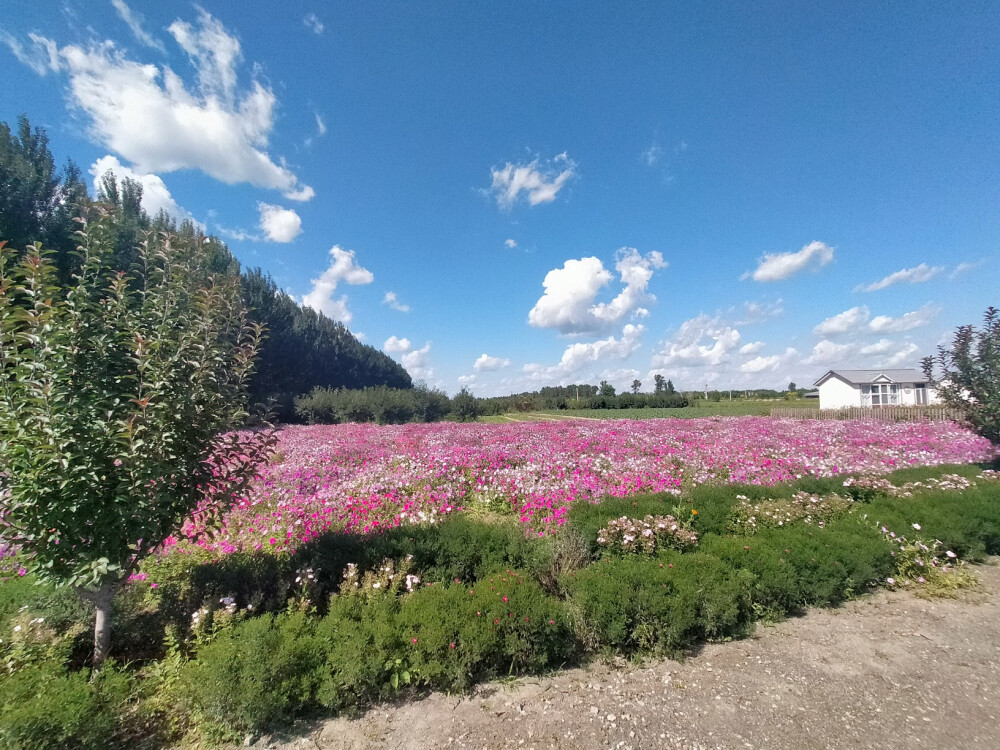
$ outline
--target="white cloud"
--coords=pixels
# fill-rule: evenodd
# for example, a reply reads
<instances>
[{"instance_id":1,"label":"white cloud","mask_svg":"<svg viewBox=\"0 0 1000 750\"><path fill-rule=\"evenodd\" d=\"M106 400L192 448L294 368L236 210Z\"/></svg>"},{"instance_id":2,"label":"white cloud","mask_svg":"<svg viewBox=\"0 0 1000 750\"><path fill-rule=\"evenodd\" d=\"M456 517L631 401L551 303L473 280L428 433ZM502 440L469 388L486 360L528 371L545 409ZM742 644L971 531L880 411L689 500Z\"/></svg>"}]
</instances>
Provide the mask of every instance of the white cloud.
<instances>
[{"instance_id":1,"label":"white cloud","mask_svg":"<svg viewBox=\"0 0 1000 750\"><path fill-rule=\"evenodd\" d=\"M330 265L319 278L312 280L312 290L302 297L302 304L324 314L331 319L349 324L352 316L346 306L347 298L343 296L337 300L332 299L340 280L352 285L370 284L374 279L373 274L356 263L354 251L346 251L335 245L330 250L332 261Z\"/></svg>"},{"instance_id":2,"label":"white cloud","mask_svg":"<svg viewBox=\"0 0 1000 750\"><path fill-rule=\"evenodd\" d=\"M920 348L915 344L910 342L891 355L882 360L878 366L885 368L892 368L907 364L913 364L916 354L920 353Z\"/></svg>"},{"instance_id":3,"label":"white cloud","mask_svg":"<svg viewBox=\"0 0 1000 750\"><path fill-rule=\"evenodd\" d=\"M309 12L303 19L303 24L310 29L317 35L321 35L326 27L314 12Z\"/></svg>"},{"instance_id":4,"label":"white cloud","mask_svg":"<svg viewBox=\"0 0 1000 750\"><path fill-rule=\"evenodd\" d=\"M149 215L154 217L162 210L179 222L189 220L204 230L204 225L196 221L189 212L177 204L161 178L155 174L141 174L124 165L115 156L107 155L97 160L88 170L92 176L95 193L100 189L101 178L110 170L115 174L116 180L120 183L122 179L129 178L141 183L143 191L141 205Z\"/></svg>"},{"instance_id":5,"label":"white cloud","mask_svg":"<svg viewBox=\"0 0 1000 750\"><path fill-rule=\"evenodd\" d=\"M239 41L206 11L199 9L196 25L177 20L168 29L176 42L187 54L197 74L197 85L191 90L171 68L132 61L110 41L87 46L69 45L58 50L51 40L30 35L36 47L29 56L9 35L0 38L36 73L64 69L69 75L68 97L73 107L89 116L91 135L142 174L163 173L195 168L226 184L246 183L280 191L290 200L309 200L315 192L303 184L281 161L277 163L266 153L277 101L274 92L255 78L247 90L237 90L237 68L242 59Z\"/></svg>"},{"instance_id":6,"label":"white cloud","mask_svg":"<svg viewBox=\"0 0 1000 750\"><path fill-rule=\"evenodd\" d=\"M814 327L813 333L817 335L830 335L851 332L857 332L869 320L870 310L865 306L857 306L826 319Z\"/></svg>"},{"instance_id":7,"label":"white cloud","mask_svg":"<svg viewBox=\"0 0 1000 750\"><path fill-rule=\"evenodd\" d=\"M318 113L314 113L317 129L317 135L322 136L326 134L327 130L325 123L321 117Z\"/></svg>"},{"instance_id":8,"label":"white cloud","mask_svg":"<svg viewBox=\"0 0 1000 750\"><path fill-rule=\"evenodd\" d=\"M549 366L533 363L525 365L523 370L534 382L552 382L567 378L577 373L589 364L609 360L624 360L633 354L641 344L641 336L645 329L640 325L627 324L623 329L621 338L609 337L605 339L587 343L575 343L567 346L558 365Z\"/></svg>"},{"instance_id":9,"label":"white cloud","mask_svg":"<svg viewBox=\"0 0 1000 750\"><path fill-rule=\"evenodd\" d=\"M921 283L931 280L943 271L945 267L939 266L930 267L925 262L915 267L907 269L902 269L888 275L879 281L856 287L854 291L872 292L881 290L898 283L906 283L910 284Z\"/></svg>"},{"instance_id":10,"label":"white cloud","mask_svg":"<svg viewBox=\"0 0 1000 750\"><path fill-rule=\"evenodd\" d=\"M702 314L683 323L670 341L666 342L663 349L652 356L653 367L667 367L678 366L685 367L718 366L729 360L730 354L739 344L741 336L738 330L726 325L718 316L712 317Z\"/></svg>"},{"instance_id":11,"label":"white cloud","mask_svg":"<svg viewBox=\"0 0 1000 750\"><path fill-rule=\"evenodd\" d=\"M748 325L764 321L770 319L781 317L784 313L783 300L780 298L774 302L764 301L759 302L755 301L748 301L743 303L742 310L742 319L736 321L735 325Z\"/></svg>"},{"instance_id":12,"label":"white cloud","mask_svg":"<svg viewBox=\"0 0 1000 750\"><path fill-rule=\"evenodd\" d=\"M957 265L948 278L953 279L969 270L973 269L982 265L985 261L981 260L973 263L967 262L962 262Z\"/></svg>"},{"instance_id":13,"label":"white cloud","mask_svg":"<svg viewBox=\"0 0 1000 750\"><path fill-rule=\"evenodd\" d=\"M428 379L433 377L433 370L430 365L429 360L429 356L431 348L431 342L428 341L423 348L416 350L412 350L402 355L401 362L404 367L411 375L415 380Z\"/></svg>"},{"instance_id":14,"label":"white cloud","mask_svg":"<svg viewBox=\"0 0 1000 750\"><path fill-rule=\"evenodd\" d=\"M15 37L0 28L0 41L11 50L17 60L32 69L35 74L43 76L50 72L58 72L61 68L61 62L56 42L35 33L29 33L30 47L26 47Z\"/></svg>"},{"instance_id":15,"label":"white cloud","mask_svg":"<svg viewBox=\"0 0 1000 750\"><path fill-rule=\"evenodd\" d=\"M507 239L504 244L507 249L515 249L518 245L517 241L513 239Z\"/></svg>"},{"instance_id":16,"label":"white cloud","mask_svg":"<svg viewBox=\"0 0 1000 750\"><path fill-rule=\"evenodd\" d=\"M510 360L503 358L490 356L485 353L477 358L473 366L476 371L495 371L507 367L511 364Z\"/></svg>"},{"instance_id":17,"label":"white cloud","mask_svg":"<svg viewBox=\"0 0 1000 750\"><path fill-rule=\"evenodd\" d=\"M543 282L544 293L528 314L529 324L536 327L555 328L567 336L604 331L619 322L627 315L640 309L639 303L656 299L645 291L654 271L667 265L659 252L651 252L643 257L636 249L624 247L616 252L616 268L625 287L610 303L595 303L597 293L613 278L597 257L567 260L561 269L554 269L547 273Z\"/></svg>"},{"instance_id":18,"label":"white cloud","mask_svg":"<svg viewBox=\"0 0 1000 750\"><path fill-rule=\"evenodd\" d=\"M137 40L146 46L157 50L165 54L166 50L162 42L154 37L144 29L142 15L136 13L122 0L111 0L112 5L121 19L125 22Z\"/></svg>"},{"instance_id":19,"label":"white cloud","mask_svg":"<svg viewBox=\"0 0 1000 750\"><path fill-rule=\"evenodd\" d=\"M662 147L654 142L650 147L642 152L642 157L646 164L651 167L657 164L663 154L664 150Z\"/></svg>"},{"instance_id":20,"label":"white cloud","mask_svg":"<svg viewBox=\"0 0 1000 750\"><path fill-rule=\"evenodd\" d=\"M852 350L854 348L849 344L838 344L828 340L824 340L817 343L814 347L811 355L803 360L803 364L842 364L844 360Z\"/></svg>"},{"instance_id":21,"label":"white cloud","mask_svg":"<svg viewBox=\"0 0 1000 750\"><path fill-rule=\"evenodd\" d=\"M929 304L917 310L906 313L898 318L894 318L887 316L877 316L871 320L869 326L871 330L880 333L892 333L908 331L929 324L932 318L939 312L939 308Z\"/></svg>"},{"instance_id":22,"label":"white cloud","mask_svg":"<svg viewBox=\"0 0 1000 750\"><path fill-rule=\"evenodd\" d=\"M302 232L301 219L294 210L284 208L280 206L259 202L258 207L260 216L259 225L267 240L279 243L290 243Z\"/></svg>"},{"instance_id":23,"label":"white cloud","mask_svg":"<svg viewBox=\"0 0 1000 750\"><path fill-rule=\"evenodd\" d=\"M744 373L758 373L766 371L774 371L778 369L781 364L782 358L778 355L774 355L767 357L759 356L742 364L739 369Z\"/></svg>"},{"instance_id":24,"label":"white cloud","mask_svg":"<svg viewBox=\"0 0 1000 750\"><path fill-rule=\"evenodd\" d=\"M830 263L834 256L834 249L819 241L815 241L803 247L800 251L787 253L765 254L760 260L756 270L742 275L743 280L750 277L755 281L762 282L774 281L787 279L799 272L810 268L814 270Z\"/></svg>"},{"instance_id":25,"label":"white cloud","mask_svg":"<svg viewBox=\"0 0 1000 750\"><path fill-rule=\"evenodd\" d=\"M391 291L387 291L382 301L382 305L387 305L394 310L405 313L410 311L410 306L399 301L396 293Z\"/></svg>"},{"instance_id":26,"label":"white cloud","mask_svg":"<svg viewBox=\"0 0 1000 750\"><path fill-rule=\"evenodd\" d=\"M411 343L409 339L405 338L399 338L393 335L384 342L383 349L385 352L396 353L409 351L411 347Z\"/></svg>"},{"instance_id":27,"label":"white cloud","mask_svg":"<svg viewBox=\"0 0 1000 750\"><path fill-rule=\"evenodd\" d=\"M892 346L892 342L888 339L883 338L877 342L863 347L859 350L861 355L868 356L883 354L889 351Z\"/></svg>"},{"instance_id":28,"label":"white cloud","mask_svg":"<svg viewBox=\"0 0 1000 750\"><path fill-rule=\"evenodd\" d=\"M528 202L532 206L553 201L569 179L575 176L576 165L564 152L542 166L537 158L529 164L515 164L508 162L504 167L491 169L492 182L490 190L501 208L510 209L524 192Z\"/></svg>"},{"instance_id":29,"label":"white cloud","mask_svg":"<svg viewBox=\"0 0 1000 750\"><path fill-rule=\"evenodd\" d=\"M458 385L467 386L474 385L476 382L476 375L462 375L457 378Z\"/></svg>"},{"instance_id":30,"label":"white cloud","mask_svg":"<svg viewBox=\"0 0 1000 750\"><path fill-rule=\"evenodd\" d=\"M764 342L760 341L757 341L748 343L740 348L739 353L743 355L751 355L758 354L764 346Z\"/></svg>"}]
</instances>

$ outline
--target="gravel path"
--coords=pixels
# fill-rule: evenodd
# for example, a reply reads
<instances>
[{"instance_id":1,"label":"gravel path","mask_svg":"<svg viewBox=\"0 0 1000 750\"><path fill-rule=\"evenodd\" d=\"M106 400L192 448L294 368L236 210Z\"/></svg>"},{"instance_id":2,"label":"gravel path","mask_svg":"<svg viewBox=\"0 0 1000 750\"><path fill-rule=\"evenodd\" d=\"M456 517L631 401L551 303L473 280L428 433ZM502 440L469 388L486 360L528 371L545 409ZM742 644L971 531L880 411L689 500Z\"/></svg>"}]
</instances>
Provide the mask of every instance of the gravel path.
<instances>
[{"instance_id":1,"label":"gravel path","mask_svg":"<svg viewBox=\"0 0 1000 750\"><path fill-rule=\"evenodd\" d=\"M356 719L341 718L302 728L302 735L279 742L263 737L255 746L340 750L452 748L583 749L682 748L692 750L751 748L807 750L813 748L1000 748L1000 566L976 567L984 590L957 600L924 601L904 592L882 592L834 610L813 610L805 616L759 629L751 639L708 645L681 661L655 660L639 666L599 664L508 685L486 684L469 696L432 695L421 700L375 709Z\"/></svg>"}]
</instances>

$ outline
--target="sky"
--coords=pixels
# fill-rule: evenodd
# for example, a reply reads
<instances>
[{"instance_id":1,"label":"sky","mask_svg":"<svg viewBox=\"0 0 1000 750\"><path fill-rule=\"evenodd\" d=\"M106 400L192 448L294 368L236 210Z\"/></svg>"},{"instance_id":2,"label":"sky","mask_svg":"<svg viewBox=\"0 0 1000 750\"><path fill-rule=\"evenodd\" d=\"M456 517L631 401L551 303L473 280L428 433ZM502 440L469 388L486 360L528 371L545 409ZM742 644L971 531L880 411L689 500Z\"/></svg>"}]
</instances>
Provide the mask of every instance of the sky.
<instances>
[{"instance_id":1,"label":"sky","mask_svg":"<svg viewBox=\"0 0 1000 750\"><path fill-rule=\"evenodd\" d=\"M650 2L321 2L39 0L6 3L0 22L0 119L13 124L21 113L46 130L59 164L71 157L91 181L108 170L143 182L145 208L192 220L224 239L244 267L260 267L298 301L344 323L356 336L399 360L415 379L453 394L464 386L480 397L604 379L622 390L662 373L680 390L807 387L830 369L913 367L1000 300L1000 17L994 2L678 3Z\"/></svg>"}]
</instances>

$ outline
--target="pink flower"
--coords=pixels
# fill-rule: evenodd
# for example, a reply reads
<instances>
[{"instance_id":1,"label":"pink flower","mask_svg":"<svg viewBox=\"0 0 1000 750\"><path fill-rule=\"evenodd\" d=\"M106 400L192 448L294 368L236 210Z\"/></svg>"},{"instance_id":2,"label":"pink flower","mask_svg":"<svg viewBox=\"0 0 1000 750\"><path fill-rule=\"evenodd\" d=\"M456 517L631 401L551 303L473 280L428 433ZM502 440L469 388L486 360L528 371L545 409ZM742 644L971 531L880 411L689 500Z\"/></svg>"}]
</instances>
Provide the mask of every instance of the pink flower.
<instances>
[{"instance_id":1,"label":"pink flower","mask_svg":"<svg viewBox=\"0 0 1000 750\"><path fill-rule=\"evenodd\" d=\"M415 638L416 637L412 638L412 644L417 644L418 640L419 639Z\"/></svg>"}]
</instances>

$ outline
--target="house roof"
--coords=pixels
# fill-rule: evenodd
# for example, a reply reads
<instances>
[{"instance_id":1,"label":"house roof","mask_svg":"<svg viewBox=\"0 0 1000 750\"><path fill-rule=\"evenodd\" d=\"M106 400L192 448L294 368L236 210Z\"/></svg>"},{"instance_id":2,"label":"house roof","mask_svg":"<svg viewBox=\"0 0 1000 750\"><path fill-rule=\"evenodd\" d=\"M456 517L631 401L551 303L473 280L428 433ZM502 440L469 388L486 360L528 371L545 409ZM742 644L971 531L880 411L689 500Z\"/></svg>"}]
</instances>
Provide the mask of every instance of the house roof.
<instances>
[{"instance_id":1,"label":"house roof","mask_svg":"<svg viewBox=\"0 0 1000 750\"><path fill-rule=\"evenodd\" d=\"M889 369L841 370L829 371L813 384L819 386L833 376L853 385L860 385L878 382L903 383L926 383L927 379L922 372L916 369Z\"/></svg>"}]
</instances>

